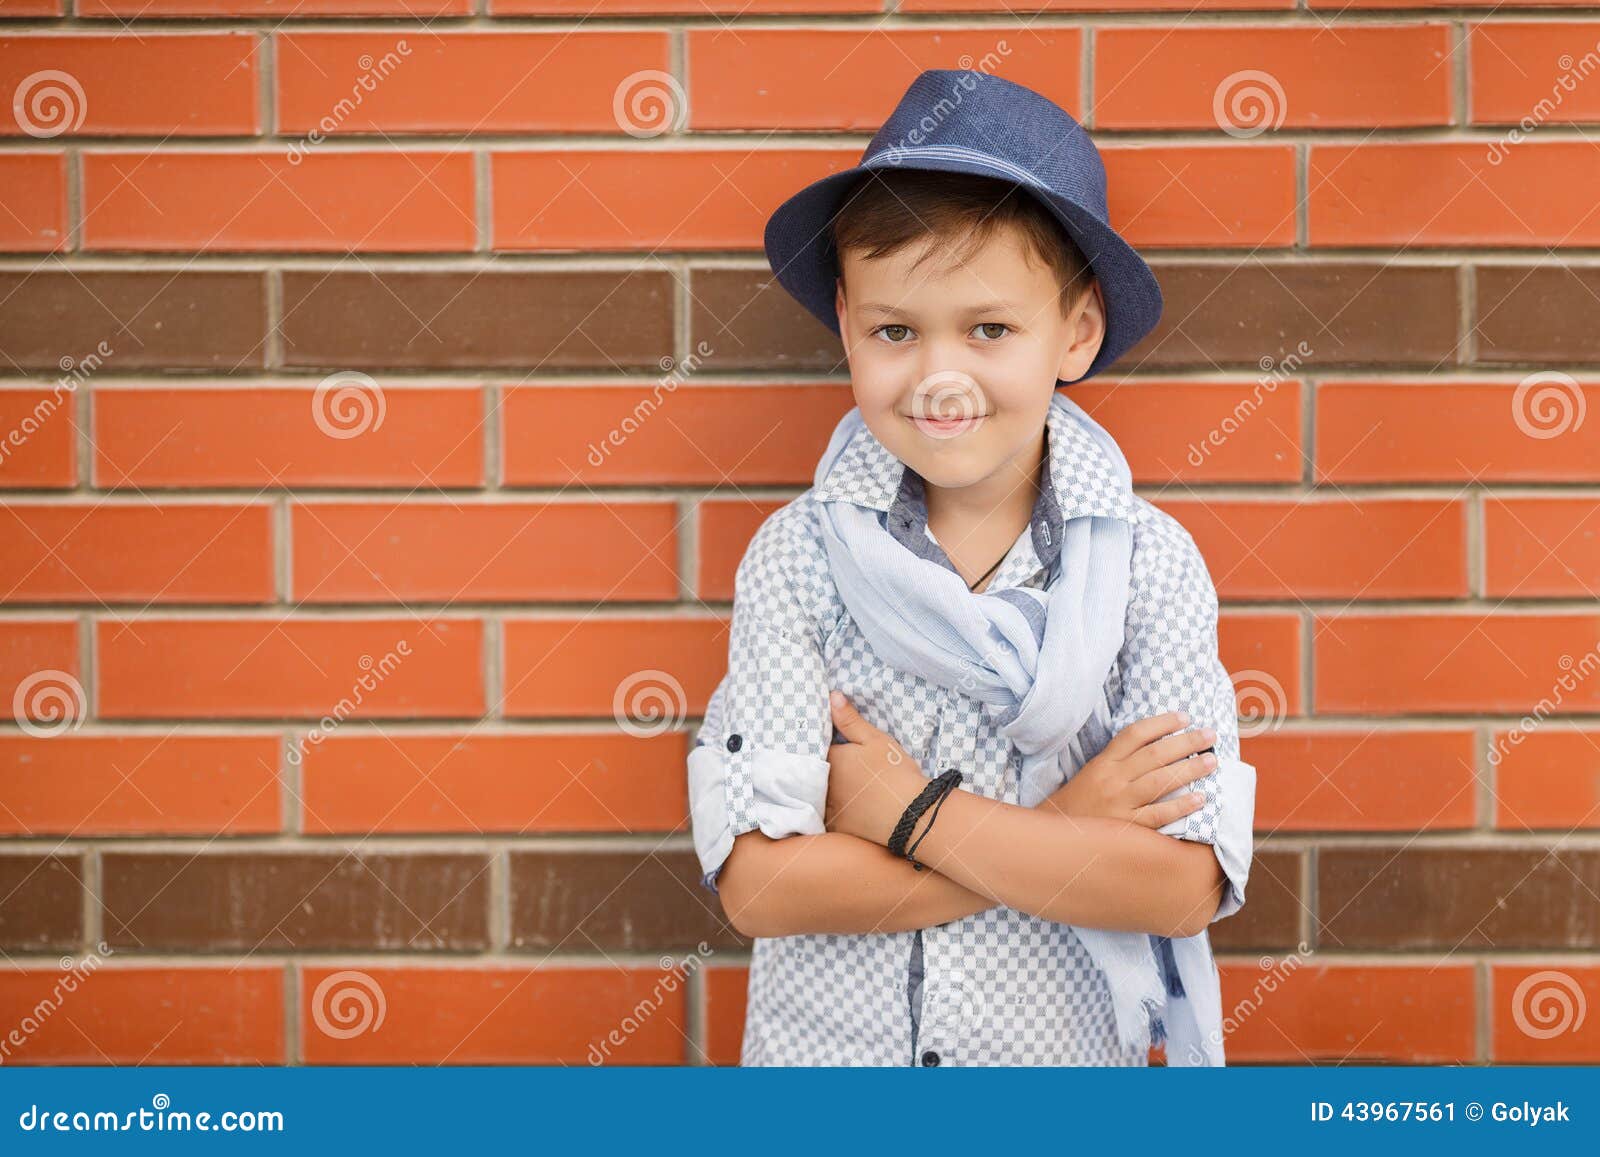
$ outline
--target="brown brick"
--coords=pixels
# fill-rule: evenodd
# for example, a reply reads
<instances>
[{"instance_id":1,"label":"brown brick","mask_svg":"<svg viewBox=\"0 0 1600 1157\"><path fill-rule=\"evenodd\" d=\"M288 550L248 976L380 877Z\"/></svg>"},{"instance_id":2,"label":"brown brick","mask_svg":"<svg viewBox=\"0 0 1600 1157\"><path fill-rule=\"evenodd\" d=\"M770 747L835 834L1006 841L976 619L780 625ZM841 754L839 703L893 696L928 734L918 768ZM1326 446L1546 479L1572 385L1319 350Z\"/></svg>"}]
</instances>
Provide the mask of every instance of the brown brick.
<instances>
[{"instance_id":1,"label":"brown brick","mask_svg":"<svg viewBox=\"0 0 1600 1157\"><path fill-rule=\"evenodd\" d=\"M1330 949L1375 949L1440 948L1450 950L1571 948L1594 949L1600 942L1600 852L1589 850L1394 847L1390 848L1324 848L1318 853L1318 945Z\"/></svg>"},{"instance_id":2,"label":"brown brick","mask_svg":"<svg viewBox=\"0 0 1600 1157\"><path fill-rule=\"evenodd\" d=\"M1295 851L1257 851L1254 855L1246 891L1246 903L1236 914L1215 923L1209 928L1212 945L1220 950L1295 947L1300 939L1301 916L1305 906L1303 853Z\"/></svg>"},{"instance_id":3,"label":"brown brick","mask_svg":"<svg viewBox=\"0 0 1600 1157\"><path fill-rule=\"evenodd\" d=\"M173 853L106 853L103 862L104 937L113 947L153 950L227 951L354 950L474 950L487 948L488 873L485 855L464 853L196 853L187 850Z\"/></svg>"},{"instance_id":4,"label":"brown brick","mask_svg":"<svg viewBox=\"0 0 1600 1157\"><path fill-rule=\"evenodd\" d=\"M1458 321L1456 274L1452 268L1350 263L1249 263L1165 264L1155 266L1165 302L1161 324L1117 364L1121 370L1188 365L1209 368L1247 365L1259 371L1260 358L1278 361L1296 353L1303 340L1310 351L1303 361L1318 366L1346 364L1414 364L1430 368L1455 361Z\"/></svg>"},{"instance_id":5,"label":"brown brick","mask_svg":"<svg viewBox=\"0 0 1600 1157\"><path fill-rule=\"evenodd\" d=\"M82 919L83 864L81 857L25 853L0 856L0 949L16 952L77 948L81 939Z\"/></svg>"},{"instance_id":6,"label":"brown brick","mask_svg":"<svg viewBox=\"0 0 1600 1157\"><path fill-rule=\"evenodd\" d=\"M700 868L692 851L629 851L617 852L538 851L511 855L511 944L517 949L574 952L692 948L702 940L715 948L744 944L725 920L716 896L699 884Z\"/></svg>"},{"instance_id":7,"label":"brown brick","mask_svg":"<svg viewBox=\"0 0 1600 1157\"><path fill-rule=\"evenodd\" d=\"M713 351L706 360L718 368L791 371L847 372L847 365L841 340L795 301L765 270L695 270L691 276L691 345L698 350L702 341Z\"/></svg>"},{"instance_id":8,"label":"brown brick","mask_svg":"<svg viewBox=\"0 0 1600 1157\"><path fill-rule=\"evenodd\" d=\"M1476 268L1476 361L1483 363L1539 363L1563 365L1600 359L1600 269L1568 265L1540 267L1493 265Z\"/></svg>"},{"instance_id":9,"label":"brown brick","mask_svg":"<svg viewBox=\"0 0 1600 1157\"><path fill-rule=\"evenodd\" d=\"M153 270L135 272L81 271L72 272L0 273L0 347L16 367L61 372L60 359L69 356L79 362L95 354L102 340L111 352L103 361L110 370L151 367L194 368L261 366L265 336L265 294L261 273Z\"/></svg>"},{"instance_id":10,"label":"brown brick","mask_svg":"<svg viewBox=\"0 0 1600 1157\"><path fill-rule=\"evenodd\" d=\"M284 318L282 328L286 364L294 366L386 368L508 366L527 373L560 369L636 367L659 372L659 360L673 353L671 276L655 271L330 273L295 269L283 273Z\"/></svg>"}]
</instances>

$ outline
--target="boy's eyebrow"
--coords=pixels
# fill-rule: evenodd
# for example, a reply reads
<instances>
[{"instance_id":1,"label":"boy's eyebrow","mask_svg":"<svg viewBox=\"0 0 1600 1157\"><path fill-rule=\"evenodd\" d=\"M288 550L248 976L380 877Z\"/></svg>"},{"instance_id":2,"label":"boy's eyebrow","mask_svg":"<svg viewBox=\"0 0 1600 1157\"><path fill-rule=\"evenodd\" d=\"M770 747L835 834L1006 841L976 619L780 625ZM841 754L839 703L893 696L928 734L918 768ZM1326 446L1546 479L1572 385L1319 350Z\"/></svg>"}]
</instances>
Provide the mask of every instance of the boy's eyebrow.
<instances>
[{"instance_id":1,"label":"boy's eyebrow","mask_svg":"<svg viewBox=\"0 0 1600 1157\"><path fill-rule=\"evenodd\" d=\"M963 312L968 316L991 312L1020 311L1021 306L1006 300L997 299L967 307ZM866 302L858 306L863 313L890 315L901 313L903 307L874 302Z\"/></svg>"}]
</instances>

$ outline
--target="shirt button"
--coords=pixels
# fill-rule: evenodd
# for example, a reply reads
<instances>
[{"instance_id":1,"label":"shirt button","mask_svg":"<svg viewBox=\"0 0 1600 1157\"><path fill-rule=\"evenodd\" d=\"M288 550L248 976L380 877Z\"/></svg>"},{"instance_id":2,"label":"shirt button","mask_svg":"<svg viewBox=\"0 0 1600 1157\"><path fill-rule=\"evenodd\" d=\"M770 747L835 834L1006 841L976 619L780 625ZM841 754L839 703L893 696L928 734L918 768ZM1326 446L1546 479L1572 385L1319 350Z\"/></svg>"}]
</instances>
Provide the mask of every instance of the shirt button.
<instances>
[{"instance_id":1,"label":"shirt button","mask_svg":"<svg viewBox=\"0 0 1600 1157\"><path fill-rule=\"evenodd\" d=\"M940 1055L935 1050L927 1050L922 1054L921 1061L922 1065L926 1067L933 1067L939 1065L941 1060Z\"/></svg>"},{"instance_id":2,"label":"shirt button","mask_svg":"<svg viewBox=\"0 0 1600 1157\"><path fill-rule=\"evenodd\" d=\"M738 752L741 748L743 743L742 736L736 733L730 735L726 742L726 747L729 752Z\"/></svg>"}]
</instances>

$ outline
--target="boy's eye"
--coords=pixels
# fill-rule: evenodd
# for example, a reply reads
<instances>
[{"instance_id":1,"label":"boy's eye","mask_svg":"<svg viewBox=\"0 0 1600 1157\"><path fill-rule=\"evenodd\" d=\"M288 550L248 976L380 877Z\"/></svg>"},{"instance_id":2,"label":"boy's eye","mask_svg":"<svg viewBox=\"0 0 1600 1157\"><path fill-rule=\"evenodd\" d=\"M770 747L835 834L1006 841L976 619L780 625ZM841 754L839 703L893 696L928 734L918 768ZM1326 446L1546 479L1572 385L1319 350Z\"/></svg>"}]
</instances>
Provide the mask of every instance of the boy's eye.
<instances>
[{"instance_id":1,"label":"boy's eye","mask_svg":"<svg viewBox=\"0 0 1600 1157\"><path fill-rule=\"evenodd\" d=\"M997 340L1009 331L1009 326L1003 323L981 323L976 327L988 340ZM989 332L997 330L1001 332Z\"/></svg>"},{"instance_id":2,"label":"boy's eye","mask_svg":"<svg viewBox=\"0 0 1600 1157\"><path fill-rule=\"evenodd\" d=\"M880 327L876 332L883 335L893 344L900 344L905 336L910 334L909 326L897 324L890 324Z\"/></svg>"}]
</instances>

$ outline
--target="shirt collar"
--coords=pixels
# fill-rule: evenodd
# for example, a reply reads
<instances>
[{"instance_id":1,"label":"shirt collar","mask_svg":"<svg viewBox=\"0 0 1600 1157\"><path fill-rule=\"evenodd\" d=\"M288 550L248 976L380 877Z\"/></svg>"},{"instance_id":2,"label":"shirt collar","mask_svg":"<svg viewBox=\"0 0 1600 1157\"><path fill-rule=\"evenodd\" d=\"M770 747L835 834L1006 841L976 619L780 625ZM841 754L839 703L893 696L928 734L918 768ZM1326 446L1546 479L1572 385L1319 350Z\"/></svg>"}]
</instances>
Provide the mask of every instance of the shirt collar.
<instances>
[{"instance_id":1,"label":"shirt collar","mask_svg":"<svg viewBox=\"0 0 1600 1157\"><path fill-rule=\"evenodd\" d=\"M1067 520L1088 515L1134 520L1135 499L1111 453L1065 406L1052 403L1047 412L1046 428L1048 469L1044 472L1031 520L1033 548L1043 566L1051 566L1059 554L1062 538L1061 528ZM927 522L922 479L893 454L863 425L813 493L817 501L843 500L898 517L891 529L905 542L904 531L914 531L919 539Z\"/></svg>"}]
</instances>

